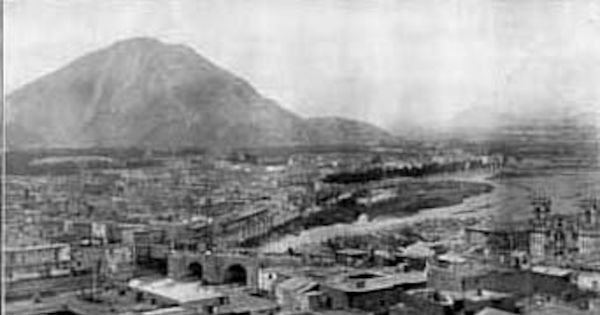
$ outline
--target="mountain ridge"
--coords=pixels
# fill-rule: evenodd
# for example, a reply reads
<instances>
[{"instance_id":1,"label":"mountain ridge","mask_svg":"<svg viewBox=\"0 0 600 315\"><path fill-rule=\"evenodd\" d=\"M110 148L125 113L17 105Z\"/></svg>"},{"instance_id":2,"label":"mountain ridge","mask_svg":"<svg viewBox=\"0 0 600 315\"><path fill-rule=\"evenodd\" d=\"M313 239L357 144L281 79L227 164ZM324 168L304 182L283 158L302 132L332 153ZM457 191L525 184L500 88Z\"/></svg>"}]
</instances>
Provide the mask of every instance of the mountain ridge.
<instances>
[{"instance_id":1,"label":"mountain ridge","mask_svg":"<svg viewBox=\"0 0 600 315\"><path fill-rule=\"evenodd\" d=\"M135 38L118 42L80 57L61 68L39 78L8 95L8 116L7 135L9 148L35 147L40 148L63 147L117 147L132 146L155 147L213 146L222 147L330 144L348 141L357 143L394 141L394 137L380 128L354 120L325 118L316 121L303 118L262 95L246 81L211 62L186 45L166 44L153 38ZM360 139L352 139L342 133L360 135Z\"/></svg>"}]
</instances>

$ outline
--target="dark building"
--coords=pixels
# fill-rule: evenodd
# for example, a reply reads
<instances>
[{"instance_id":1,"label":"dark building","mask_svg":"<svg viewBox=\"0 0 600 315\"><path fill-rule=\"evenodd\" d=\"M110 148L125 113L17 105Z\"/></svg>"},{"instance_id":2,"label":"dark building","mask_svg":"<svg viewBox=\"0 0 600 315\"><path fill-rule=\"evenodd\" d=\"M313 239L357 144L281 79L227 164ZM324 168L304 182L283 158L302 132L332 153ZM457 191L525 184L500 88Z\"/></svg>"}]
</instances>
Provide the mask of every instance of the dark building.
<instances>
[{"instance_id":1,"label":"dark building","mask_svg":"<svg viewBox=\"0 0 600 315\"><path fill-rule=\"evenodd\" d=\"M390 307L401 301L402 294L407 291L418 288L424 288L426 284L426 280L425 275L421 272L409 272L411 273L386 274L364 273L344 275L326 282L322 285L321 289L324 293L325 299L325 307L333 309L357 309L377 313L386 313Z\"/></svg>"}]
</instances>

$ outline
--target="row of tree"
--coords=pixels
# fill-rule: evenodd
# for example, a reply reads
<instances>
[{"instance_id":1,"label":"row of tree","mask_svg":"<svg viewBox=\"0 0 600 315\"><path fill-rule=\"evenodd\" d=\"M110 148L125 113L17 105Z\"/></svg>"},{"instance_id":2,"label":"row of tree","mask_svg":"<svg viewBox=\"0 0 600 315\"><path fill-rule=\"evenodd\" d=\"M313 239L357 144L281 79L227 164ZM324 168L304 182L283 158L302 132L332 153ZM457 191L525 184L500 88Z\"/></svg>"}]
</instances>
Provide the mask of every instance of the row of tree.
<instances>
[{"instance_id":1,"label":"row of tree","mask_svg":"<svg viewBox=\"0 0 600 315\"><path fill-rule=\"evenodd\" d=\"M363 183L371 181L377 181L390 178L403 177L420 177L443 173L448 173L466 170L482 169L491 166L479 160L473 160L471 161L459 161L447 163L438 163L434 162L424 164L420 166L408 166L397 168L382 167L380 166L370 168L366 170L353 171L349 172L341 172L328 175L322 180L326 183L337 184L342 184Z\"/></svg>"}]
</instances>

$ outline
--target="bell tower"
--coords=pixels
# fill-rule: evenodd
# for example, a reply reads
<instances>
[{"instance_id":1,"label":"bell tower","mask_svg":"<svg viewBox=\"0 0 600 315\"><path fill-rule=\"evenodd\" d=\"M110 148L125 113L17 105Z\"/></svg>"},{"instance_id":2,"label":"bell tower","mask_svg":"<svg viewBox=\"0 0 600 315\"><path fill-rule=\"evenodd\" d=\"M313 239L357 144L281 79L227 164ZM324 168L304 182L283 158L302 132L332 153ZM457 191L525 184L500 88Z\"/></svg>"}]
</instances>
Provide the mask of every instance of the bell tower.
<instances>
[{"instance_id":1,"label":"bell tower","mask_svg":"<svg viewBox=\"0 0 600 315\"><path fill-rule=\"evenodd\" d=\"M540 223L546 221L551 214L551 210L552 202L550 198L543 194L539 194L534 196L531 202L533 207L534 217L536 221Z\"/></svg>"}]
</instances>

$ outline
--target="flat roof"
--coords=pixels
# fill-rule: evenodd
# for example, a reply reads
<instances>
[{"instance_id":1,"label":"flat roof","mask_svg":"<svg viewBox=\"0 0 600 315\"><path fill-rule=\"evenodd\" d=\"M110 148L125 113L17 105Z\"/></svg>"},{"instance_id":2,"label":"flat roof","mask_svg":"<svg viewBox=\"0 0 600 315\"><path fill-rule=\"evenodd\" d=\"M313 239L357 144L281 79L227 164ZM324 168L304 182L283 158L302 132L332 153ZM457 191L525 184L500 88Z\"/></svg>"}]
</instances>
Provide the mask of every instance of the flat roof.
<instances>
[{"instance_id":1,"label":"flat roof","mask_svg":"<svg viewBox=\"0 0 600 315\"><path fill-rule=\"evenodd\" d=\"M262 298L241 293L233 293L229 298L229 303L218 307L218 312L221 313L252 313L252 314L271 310L275 309L279 306L276 303L268 299Z\"/></svg>"},{"instance_id":2,"label":"flat roof","mask_svg":"<svg viewBox=\"0 0 600 315\"><path fill-rule=\"evenodd\" d=\"M445 261L453 263L466 263L467 261L468 260L464 257L458 254L454 253L449 253L445 254L438 256L438 260Z\"/></svg>"},{"instance_id":3,"label":"flat roof","mask_svg":"<svg viewBox=\"0 0 600 315\"><path fill-rule=\"evenodd\" d=\"M508 312L494 308L488 307L486 307L480 311L475 314L478 315L516 315L516 313Z\"/></svg>"},{"instance_id":4,"label":"flat roof","mask_svg":"<svg viewBox=\"0 0 600 315\"><path fill-rule=\"evenodd\" d=\"M337 254L352 256L359 256L368 255L369 253L368 251L359 249L347 248L348 249L343 249L336 251L336 255Z\"/></svg>"},{"instance_id":5,"label":"flat roof","mask_svg":"<svg viewBox=\"0 0 600 315\"><path fill-rule=\"evenodd\" d=\"M162 308L150 311L144 312L143 311L142 315L192 315L197 314L195 310L185 308L177 306L178 307L172 307Z\"/></svg>"},{"instance_id":6,"label":"flat roof","mask_svg":"<svg viewBox=\"0 0 600 315\"><path fill-rule=\"evenodd\" d=\"M461 299L463 298L467 300L474 301L480 301L493 300L510 297L512 295L508 293L486 290L468 290L466 291L441 291L442 294L453 298L454 299Z\"/></svg>"},{"instance_id":7,"label":"flat roof","mask_svg":"<svg viewBox=\"0 0 600 315\"><path fill-rule=\"evenodd\" d=\"M293 277L288 279L281 282L278 286L283 289L295 292L297 294L303 293L308 290L309 290L317 285L317 283L311 279L306 277Z\"/></svg>"},{"instance_id":8,"label":"flat roof","mask_svg":"<svg viewBox=\"0 0 600 315\"><path fill-rule=\"evenodd\" d=\"M573 270L562 268L550 266L534 266L531 268L532 272L542 274L548 275L552 276L563 277L567 276L573 273Z\"/></svg>"},{"instance_id":9,"label":"flat roof","mask_svg":"<svg viewBox=\"0 0 600 315\"><path fill-rule=\"evenodd\" d=\"M42 244L30 245L6 247L3 250L3 252L14 252L31 251L40 250L53 249L69 247L71 245L64 243L45 243L47 244Z\"/></svg>"},{"instance_id":10,"label":"flat roof","mask_svg":"<svg viewBox=\"0 0 600 315\"><path fill-rule=\"evenodd\" d=\"M347 292L365 292L386 289L405 284L411 284L426 283L426 275L422 272L406 272L408 273L385 274L367 279L350 279L348 274L343 277L343 278L336 281L326 282L326 285L339 290Z\"/></svg>"},{"instance_id":11,"label":"flat roof","mask_svg":"<svg viewBox=\"0 0 600 315\"><path fill-rule=\"evenodd\" d=\"M406 294L413 296L417 296L423 299L429 300L430 302L432 301L437 304L442 305L453 305L453 298L449 296L441 294L443 293L430 287L427 288L415 289L406 291Z\"/></svg>"},{"instance_id":12,"label":"flat roof","mask_svg":"<svg viewBox=\"0 0 600 315\"><path fill-rule=\"evenodd\" d=\"M222 292L218 291L213 288L202 285L200 281L196 282L180 282L166 277L165 279L151 280L146 281L138 279L134 279L129 282L128 286L133 289L145 292L168 299L177 303L181 304L222 297L227 296Z\"/></svg>"}]
</instances>

